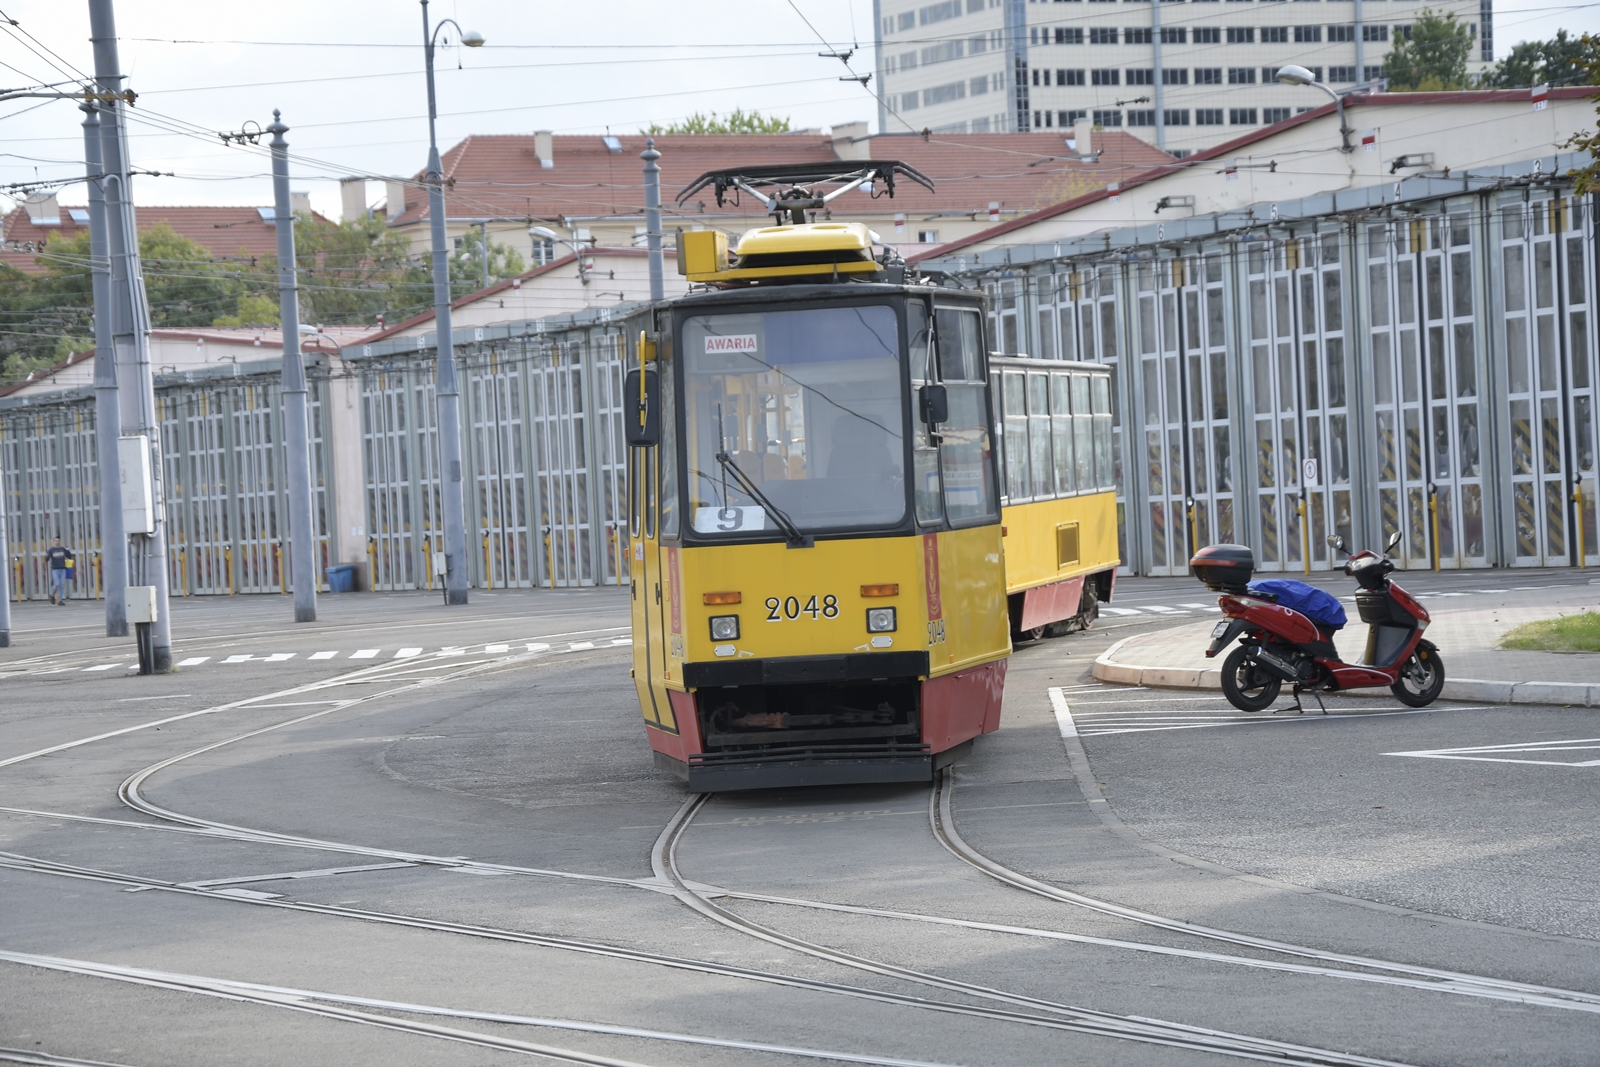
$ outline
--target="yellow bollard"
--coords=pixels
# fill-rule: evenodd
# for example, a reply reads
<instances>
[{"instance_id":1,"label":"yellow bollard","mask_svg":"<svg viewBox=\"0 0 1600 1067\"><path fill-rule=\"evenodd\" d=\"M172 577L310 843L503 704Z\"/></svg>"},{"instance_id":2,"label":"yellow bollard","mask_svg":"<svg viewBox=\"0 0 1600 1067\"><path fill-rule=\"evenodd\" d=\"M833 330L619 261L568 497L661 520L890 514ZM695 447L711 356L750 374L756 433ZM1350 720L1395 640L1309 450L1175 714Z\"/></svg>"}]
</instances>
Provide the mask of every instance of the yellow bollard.
<instances>
[{"instance_id":1,"label":"yellow bollard","mask_svg":"<svg viewBox=\"0 0 1600 1067\"><path fill-rule=\"evenodd\" d=\"M492 562L490 546L491 539L489 534L485 534L483 538L483 546L485 566L484 585L484 589L492 589Z\"/></svg>"},{"instance_id":2,"label":"yellow bollard","mask_svg":"<svg viewBox=\"0 0 1600 1067\"><path fill-rule=\"evenodd\" d=\"M1585 557L1586 553L1586 547L1584 541L1584 497L1581 477L1575 481L1575 490L1572 498L1576 504L1576 527L1578 554L1578 565L1580 569L1586 569Z\"/></svg>"},{"instance_id":3,"label":"yellow bollard","mask_svg":"<svg viewBox=\"0 0 1600 1067\"><path fill-rule=\"evenodd\" d=\"M433 563L430 537L424 536L422 544L422 551L424 562L425 579L427 583L426 587L430 592L433 588Z\"/></svg>"},{"instance_id":4,"label":"yellow bollard","mask_svg":"<svg viewBox=\"0 0 1600 1067\"><path fill-rule=\"evenodd\" d=\"M280 580L280 595L286 594L286 577L284 573L281 541L274 544L275 560L275 564Z\"/></svg>"},{"instance_id":5,"label":"yellow bollard","mask_svg":"<svg viewBox=\"0 0 1600 1067\"><path fill-rule=\"evenodd\" d=\"M1311 570L1309 546L1310 542L1307 518L1307 509L1305 499L1302 495L1297 508L1303 535L1303 553L1304 573L1309 577Z\"/></svg>"},{"instance_id":6,"label":"yellow bollard","mask_svg":"<svg viewBox=\"0 0 1600 1067\"><path fill-rule=\"evenodd\" d=\"M369 542L367 547L367 551L369 558L369 587L371 591L376 591L377 585L375 540L369 537Z\"/></svg>"},{"instance_id":7,"label":"yellow bollard","mask_svg":"<svg viewBox=\"0 0 1600 1067\"><path fill-rule=\"evenodd\" d=\"M1429 493L1429 506L1432 537L1433 570L1436 572L1440 570L1439 538L1439 525L1436 495L1436 490Z\"/></svg>"},{"instance_id":8,"label":"yellow bollard","mask_svg":"<svg viewBox=\"0 0 1600 1067\"><path fill-rule=\"evenodd\" d=\"M235 595L233 561L231 546L225 547L225 566L228 591L230 596Z\"/></svg>"}]
</instances>

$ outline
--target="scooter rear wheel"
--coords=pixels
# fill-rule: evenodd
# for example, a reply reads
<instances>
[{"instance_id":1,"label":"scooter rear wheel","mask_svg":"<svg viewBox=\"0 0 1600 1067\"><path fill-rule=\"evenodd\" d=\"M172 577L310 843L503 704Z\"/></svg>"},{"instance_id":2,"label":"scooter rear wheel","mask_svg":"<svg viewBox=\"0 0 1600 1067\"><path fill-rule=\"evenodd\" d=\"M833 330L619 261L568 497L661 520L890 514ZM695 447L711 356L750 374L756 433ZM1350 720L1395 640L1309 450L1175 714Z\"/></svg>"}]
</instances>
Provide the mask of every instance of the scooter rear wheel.
<instances>
[{"instance_id":1,"label":"scooter rear wheel","mask_svg":"<svg viewBox=\"0 0 1600 1067\"><path fill-rule=\"evenodd\" d=\"M1225 659L1221 671L1221 683L1224 694L1230 703L1242 712L1257 712L1271 706L1279 696L1282 681L1251 660L1245 647L1241 645L1234 648Z\"/></svg>"},{"instance_id":2,"label":"scooter rear wheel","mask_svg":"<svg viewBox=\"0 0 1600 1067\"><path fill-rule=\"evenodd\" d=\"M1424 642L1420 644L1409 659L1402 665L1399 678L1391 687L1391 691L1397 700L1410 707L1423 707L1432 703L1441 693L1445 680L1445 674L1441 659L1436 649Z\"/></svg>"}]
</instances>

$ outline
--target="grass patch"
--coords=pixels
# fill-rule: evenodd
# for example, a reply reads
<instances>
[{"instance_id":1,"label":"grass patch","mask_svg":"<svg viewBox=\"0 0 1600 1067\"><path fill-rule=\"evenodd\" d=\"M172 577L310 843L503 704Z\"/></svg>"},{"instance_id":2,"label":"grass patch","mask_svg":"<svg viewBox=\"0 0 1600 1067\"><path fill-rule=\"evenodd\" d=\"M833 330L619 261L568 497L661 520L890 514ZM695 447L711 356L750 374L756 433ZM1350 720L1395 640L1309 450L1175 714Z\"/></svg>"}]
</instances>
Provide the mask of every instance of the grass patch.
<instances>
[{"instance_id":1,"label":"grass patch","mask_svg":"<svg viewBox=\"0 0 1600 1067\"><path fill-rule=\"evenodd\" d=\"M1581 614L1523 624L1503 636L1499 644L1505 649L1571 652L1600 652L1600 613L1585 612Z\"/></svg>"}]
</instances>

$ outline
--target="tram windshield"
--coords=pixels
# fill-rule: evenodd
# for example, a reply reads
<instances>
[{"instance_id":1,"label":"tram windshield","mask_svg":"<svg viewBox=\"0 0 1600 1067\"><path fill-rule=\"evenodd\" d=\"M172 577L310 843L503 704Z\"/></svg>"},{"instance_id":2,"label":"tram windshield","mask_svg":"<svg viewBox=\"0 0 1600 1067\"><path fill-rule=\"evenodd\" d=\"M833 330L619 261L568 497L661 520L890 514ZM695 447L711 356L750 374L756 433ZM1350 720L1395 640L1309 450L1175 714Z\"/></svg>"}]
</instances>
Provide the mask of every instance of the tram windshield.
<instances>
[{"instance_id":1,"label":"tram windshield","mask_svg":"<svg viewBox=\"0 0 1600 1067\"><path fill-rule=\"evenodd\" d=\"M776 508L798 530L893 526L905 516L902 378L896 313L887 305L698 315L684 321L681 350L685 371L685 430L691 526L698 535L715 535L780 531L783 522L768 511ZM731 464L760 491L758 496L743 490Z\"/></svg>"}]
</instances>

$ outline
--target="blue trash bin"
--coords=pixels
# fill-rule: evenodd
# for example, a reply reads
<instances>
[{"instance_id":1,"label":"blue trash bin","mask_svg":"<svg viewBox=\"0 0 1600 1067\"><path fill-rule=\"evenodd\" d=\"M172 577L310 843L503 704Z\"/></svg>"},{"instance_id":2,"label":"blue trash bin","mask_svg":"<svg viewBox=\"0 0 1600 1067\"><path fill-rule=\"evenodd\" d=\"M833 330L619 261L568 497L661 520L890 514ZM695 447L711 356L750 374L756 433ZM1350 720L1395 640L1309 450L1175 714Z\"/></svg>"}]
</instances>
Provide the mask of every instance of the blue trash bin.
<instances>
[{"instance_id":1,"label":"blue trash bin","mask_svg":"<svg viewBox=\"0 0 1600 1067\"><path fill-rule=\"evenodd\" d=\"M326 569L326 574L329 591L333 593L346 593L354 590L356 565L351 564L330 567Z\"/></svg>"}]
</instances>

